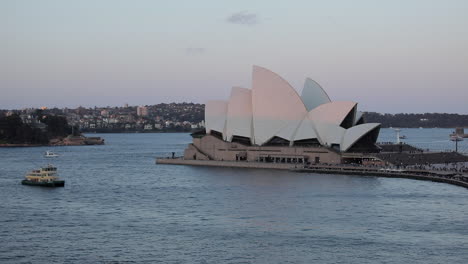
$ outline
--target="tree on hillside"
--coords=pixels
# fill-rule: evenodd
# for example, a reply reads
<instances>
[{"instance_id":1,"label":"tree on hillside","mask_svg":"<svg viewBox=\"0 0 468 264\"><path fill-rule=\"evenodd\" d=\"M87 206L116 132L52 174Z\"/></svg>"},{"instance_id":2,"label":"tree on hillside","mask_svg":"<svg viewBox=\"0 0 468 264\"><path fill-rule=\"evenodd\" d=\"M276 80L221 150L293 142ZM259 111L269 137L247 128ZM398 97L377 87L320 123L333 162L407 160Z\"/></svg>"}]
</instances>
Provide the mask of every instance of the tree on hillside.
<instances>
[{"instance_id":1,"label":"tree on hillside","mask_svg":"<svg viewBox=\"0 0 468 264\"><path fill-rule=\"evenodd\" d=\"M48 115L43 118L42 118L41 122L42 122L47 125L47 132L50 137L64 137L72 133L72 130L67 121L65 117L61 116Z\"/></svg>"},{"instance_id":2,"label":"tree on hillside","mask_svg":"<svg viewBox=\"0 0 468 264\"><path fill-rule=\"evenodd\" d=\"M24 143L35 144L43 144L48 142L47 135L39 129L23 123L21 119L18 115L14 114L15 115L0 117L0 141L5 143L20 144Z\"/></svg>"}]
</instances>

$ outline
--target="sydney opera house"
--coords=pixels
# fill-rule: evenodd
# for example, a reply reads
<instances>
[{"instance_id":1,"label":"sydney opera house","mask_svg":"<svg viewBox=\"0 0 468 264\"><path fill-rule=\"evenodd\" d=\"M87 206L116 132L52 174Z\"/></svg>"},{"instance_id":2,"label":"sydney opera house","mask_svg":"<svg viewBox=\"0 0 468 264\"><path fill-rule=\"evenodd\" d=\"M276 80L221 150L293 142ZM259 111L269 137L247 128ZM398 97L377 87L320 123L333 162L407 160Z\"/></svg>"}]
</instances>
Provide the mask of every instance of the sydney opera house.
<instances>
[{"instance_id":1,"label":"sydney opera house","mask_svg":"<svg viewBox=\"0 0 468 264\"><path fill-rule=\"evenodd\" d=\"M332 101L320 85L311 79L306 79L301 95L286 81L278 75L267 69L257 66L253 66L251 89L233 87L229 99L225 101L210 101L206 103L205 112L205 121L206 129L192 134L193 141L184 152L184 160L208 160L291 163L331 163L360 162L366 158L366 153L378 152L379 148L375 145L381 125L377 123L365 123L362 117L362 113L357 109L357 103L349 101Z\"/></svg>"}]
</instances>

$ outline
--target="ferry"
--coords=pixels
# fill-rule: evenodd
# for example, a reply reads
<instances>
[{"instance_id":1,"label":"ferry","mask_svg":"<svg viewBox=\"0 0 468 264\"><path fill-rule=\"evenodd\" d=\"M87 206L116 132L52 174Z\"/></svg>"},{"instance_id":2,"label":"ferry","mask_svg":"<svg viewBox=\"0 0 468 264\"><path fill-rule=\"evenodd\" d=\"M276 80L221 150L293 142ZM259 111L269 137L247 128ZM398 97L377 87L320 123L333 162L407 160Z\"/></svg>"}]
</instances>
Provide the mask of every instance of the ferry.
<instances>
[{"instance_id":1,"label":"ferry","mask_svg":"<svg viewBox=\"0 0 468 264\"><path fill-rule=\"evenodd\" d=\"M26 175L24 180L21 181L21 184L26 185L36 186L53 187L64 187L65 182L64 180L60 180L57 173L57 168L49 164L48 166L41 168L38 170L34 170L30 172Z\"/></svg>"}]
</instances>

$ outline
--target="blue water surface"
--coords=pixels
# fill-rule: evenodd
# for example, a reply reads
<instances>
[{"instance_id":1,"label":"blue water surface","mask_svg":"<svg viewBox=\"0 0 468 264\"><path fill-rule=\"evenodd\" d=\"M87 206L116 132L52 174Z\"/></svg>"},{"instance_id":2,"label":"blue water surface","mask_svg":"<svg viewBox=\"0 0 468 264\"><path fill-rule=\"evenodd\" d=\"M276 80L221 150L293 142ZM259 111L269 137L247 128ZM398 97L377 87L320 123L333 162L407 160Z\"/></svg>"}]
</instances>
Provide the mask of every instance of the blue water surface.
<instances>
[{"instance_id":1,"label":"blue water surface","mask_svg":"<svg viewBox=\"0 0 468 264\"><path fill-rule=\"evenodd\" d=\"M446 184L412 180L336 175L305 174L283 171L155 165L155 157L169 155L173 151L180 156L191 139L188 134L100 134L107 141L105 146L13 148L0 148L0 263L7 263L449 263L466 263L468 259L468 189ZM57 166L61 177L66 181L65 187L52 189L38 187L22 186L20 182L26 172L49 162ZM420 129L403 131L411 142L432 142L446 140L440 145L443 150L454 145L448 141L449 130ZM381 141L394 140L394 132L388 129L381 132ZM42 153L51 150L61 155L57 158L45 158Z\"/></svg>"}]
</instances>

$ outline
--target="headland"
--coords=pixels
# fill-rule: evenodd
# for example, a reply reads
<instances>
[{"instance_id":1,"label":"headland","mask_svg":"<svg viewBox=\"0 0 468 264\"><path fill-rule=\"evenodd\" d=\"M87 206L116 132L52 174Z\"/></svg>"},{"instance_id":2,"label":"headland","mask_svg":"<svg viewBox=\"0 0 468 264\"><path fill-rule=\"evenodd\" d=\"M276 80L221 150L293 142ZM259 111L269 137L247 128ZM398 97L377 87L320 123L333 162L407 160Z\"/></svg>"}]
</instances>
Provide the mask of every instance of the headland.
<instances>
[{"instance_id":1,"label":"headland","mask_svg":"<svg viewBox=\"0 0 468 264\"><path fill-rule=\"evenodd\" d=\"M104 139L97 137L86 137L80 132L78 127L70 126L64 116L49 114L44 114L41 110L37 110L34 114L29 115L28 118L12 113L4 116L0 115L0 147L25 147L48 146L70 146L93 145L100 145L104 144Z\"/></svg>"}]
</instances>

